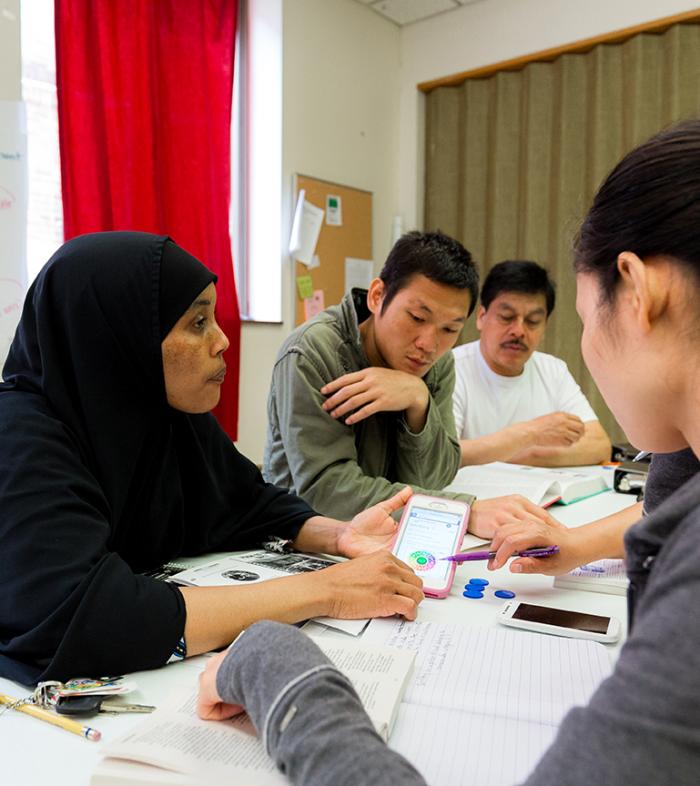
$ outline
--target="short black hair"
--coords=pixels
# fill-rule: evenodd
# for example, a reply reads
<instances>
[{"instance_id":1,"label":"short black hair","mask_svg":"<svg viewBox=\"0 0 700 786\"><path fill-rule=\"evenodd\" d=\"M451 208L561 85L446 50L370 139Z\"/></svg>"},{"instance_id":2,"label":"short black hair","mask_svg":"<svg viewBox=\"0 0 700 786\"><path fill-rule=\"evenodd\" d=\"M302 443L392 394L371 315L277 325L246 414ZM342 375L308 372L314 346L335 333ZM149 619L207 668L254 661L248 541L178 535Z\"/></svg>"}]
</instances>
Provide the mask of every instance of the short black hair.
<instances>
[{"instance_id":1,"label":"short black hair","mask_svg":"<svg viewBox=\"0 0 700 786\"><path fill-rule=\"evenodd\" d=\"M546 316L549 317L555 306L555 287L546 270L535 262L526 260L507 260L494 265L488 273L481 288L480 301L484 309L488 309L493 300L502 292L518 292L528 294L544 294L546 302Z\"/></svg>"},{"instance_id":2,"label":"short black hair","mask_svg":"<svg viewBox=\"0 0 700 786\"><path fill-rule=\"evenodd\" d=\"M471 255L460 242L439 231L429 232L411 231L400 237L393 246L379 275L384 285L383 313L398 291L404 287L414 275L423 275L434 282L459 289L469 289L470 295L469 316L477 303L479 278Z\"/></svg>"}]
</instances>

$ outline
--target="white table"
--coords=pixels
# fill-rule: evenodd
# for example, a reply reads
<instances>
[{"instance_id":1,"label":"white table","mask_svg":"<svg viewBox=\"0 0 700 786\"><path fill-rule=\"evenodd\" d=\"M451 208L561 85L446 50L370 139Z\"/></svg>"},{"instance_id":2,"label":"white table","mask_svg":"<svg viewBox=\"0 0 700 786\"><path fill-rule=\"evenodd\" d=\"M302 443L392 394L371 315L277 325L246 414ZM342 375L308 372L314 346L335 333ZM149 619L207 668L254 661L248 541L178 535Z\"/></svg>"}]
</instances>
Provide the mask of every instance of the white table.
<instances>
[{"instance_id":1,"label":"white table","mask_svg":"<svg viewBox=\"0 0 700 786\"><path fill-rule=\"evenodd\" d=\"M118 737L141 719L139 715L98 715L85 720L86 724L98 728L102 733L102 742L94 743L20 713L6 711L0 718L0 784L7 786L88 786L91 773L99 758L102 745ZM419 620L449 622L475 626L496 626L495 614L504 603L490 591L481 599L462 598L463 585L472 577L483 577L491 581L488 590L500 588L514 591L518 599L538 603L617 617L626 625L626 599L622 596L552 588L552 577L511 574L506 568L490 573L482 562L459 565L451 595L443 600L426 599L419 609ZM130 675L129 679L136 682L139 689L128 697L131 702L162 705L176 687L184 682L194 684L207 656L199 656L157 670ZM634 504L634 497L608 492L568 506L549 509L558 519L569 526L577 526ZM0 692L19 697L27 694L26 688L0 678ZM622 642L608 647L614 658ZM520 631L508 629L512 635L520 635Z\"/></svg>"},{"instance_id":2,"label":"white table","mask_svg":"<svg viewBox=\"0 0 700 786\"><path fill-rule=\"evenodd\" d=\"M419 610L419 620L458 623L468 625L497 625L495 615L505 602L493 596L493 590L506 589L515 592L517 599L534 603L618 617L626 628L626 596L559 588L554 589L552 576L511 574L507 566L497 571L489 571L484 561L462 563L458 566L450 595L443 600L425 599ZM611 514L635 504L635 497L609 491L568 506L553 506L548 511L558 520L570 527L578 526ZM462 596L463 587L471 577L486 578L490 583L482 599L469 599ZM615 658L624 640L624 635L619 643L607 647ZM507 629L517 636L520 631Z\"/></svg>"}]
</instances>

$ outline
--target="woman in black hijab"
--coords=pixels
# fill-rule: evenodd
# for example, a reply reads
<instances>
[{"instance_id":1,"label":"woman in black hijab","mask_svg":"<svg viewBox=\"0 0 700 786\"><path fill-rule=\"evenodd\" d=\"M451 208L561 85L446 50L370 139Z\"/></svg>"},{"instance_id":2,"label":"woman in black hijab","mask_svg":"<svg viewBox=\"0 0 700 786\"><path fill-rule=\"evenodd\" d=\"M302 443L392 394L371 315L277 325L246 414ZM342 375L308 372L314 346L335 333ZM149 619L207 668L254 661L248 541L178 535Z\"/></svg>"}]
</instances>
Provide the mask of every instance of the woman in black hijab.
<instances>
[{"instance_id":1,"label":"woman in black hijab","mask_svg":"<svg viewBox=\"0 0 700 786\"><path fill-rule=\"evenodd\" d=\"M289 622L320 614L356 617L403 613L411 619L422 596L415 575L385 550L395 531L389 514L407 501L408 490L344 523L319 516L300 499L264 482L254 465L240 455L209 412L218 403L228 341L215 321L215 275L167 238L142 233L116 232L81 236L65 244L45 266L30 289L3 372L0 399L0 675L28 684L41 680L118 673L161 666L184 642L189 655L229 643L242 628L263 617ZM243 587L179 588L139 574L179 556L253 547L274 534L294 541L295 547L361 558L322 571Z\"/></svg>"}]
</instances>

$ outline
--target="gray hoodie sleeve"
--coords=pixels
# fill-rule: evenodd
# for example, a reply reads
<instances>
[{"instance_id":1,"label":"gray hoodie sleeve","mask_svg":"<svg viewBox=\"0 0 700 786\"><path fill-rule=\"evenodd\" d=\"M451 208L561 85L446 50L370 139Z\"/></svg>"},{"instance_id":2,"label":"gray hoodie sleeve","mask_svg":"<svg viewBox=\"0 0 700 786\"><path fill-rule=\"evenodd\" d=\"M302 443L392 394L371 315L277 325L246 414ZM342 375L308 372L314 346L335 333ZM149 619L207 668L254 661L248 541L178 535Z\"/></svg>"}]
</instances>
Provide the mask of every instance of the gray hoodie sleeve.
<instances>
[{"instance_id":1,"label":"gray hoodie sleeve","mask_svg":"<svg viewBox=\"0 0 700 786\"><path fill-rule=\"evenodd\" d=\"M306 786L425 786L425 781L403 757L388 748L377 734L350 682L331 663L316 645L297 628L270 621L263 621L253 625L238 638L221 664L217 677L217 689L223 701L244 706L257 730L269 755L291 783Z\"/></svg>"}]
</instances>

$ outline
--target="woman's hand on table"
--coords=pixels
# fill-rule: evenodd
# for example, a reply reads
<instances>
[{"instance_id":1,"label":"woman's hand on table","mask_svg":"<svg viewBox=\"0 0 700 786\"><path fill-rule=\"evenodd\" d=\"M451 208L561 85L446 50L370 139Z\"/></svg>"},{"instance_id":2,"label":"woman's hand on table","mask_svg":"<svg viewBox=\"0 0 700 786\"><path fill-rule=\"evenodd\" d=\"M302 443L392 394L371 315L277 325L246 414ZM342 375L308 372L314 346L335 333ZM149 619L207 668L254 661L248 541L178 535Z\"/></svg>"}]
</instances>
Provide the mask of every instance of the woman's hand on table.
<instances>
[{"instance_id":1,"label":"woman's hand on table","mask_svg":"<svg viewBox=\"0 0 700 786\"><path fill-rule=\"evenodd\" d=\"M585 532L575 529L569 529L551 517L551 522L523 522L507 524L498 529L492 541L490 550L496 552L496 557L488 563L489 569L493 570L503 567L508 559L517 552L530 548L555 545L559 547L559 553L546 558L518 557L510 563L510 571L514 573L532 573L550 575L562 575L589 561L586 551Z\"/></svg>"},{"instance_id":2,"label":"woman's hand on table","mask_svg":"<svg viewBox=\"0 0 700 786\"><path fill-rule=\"evenodd\" d=\"M516 573L540 573L548 575L561 575L589 562L601 559L619 559L624 557L624 537L627 530L643 516L642 504L638 503L603 518L569 530L551 517L548 523L526 523L505 525L497 531L492 541L491 550L498 553L489 564L490 569L500 568L513 553L537 546L558 545L559 553L551 558L517 558L511 563L510 570Z\"/></svg>"},{"instance_id":3,"label":"woman's hand on table","mask_svg":"<svg viewBox=\"0 0 700 786\"><path fill-rule=\"evenodd\" d=\"M242 706L224 703L218 693L216 685L216 678L221 663L228 653L227 649L208 659L206 666L199 676L199 689L197 703L197 713L203 720L224 720L239 714L245 710Z\"/></svg>"},{"instance_id":4,"label":"woman's hand on table","mask_svg":"<svg viewBox=\"0 0 700 786\"><path fill-rule=\"evenodd\" d=\"M337 541L337 554L350 558L370 554L381 549L387 550L392 547L397 531L397 522L392 518L391 514L403 507L408 501L412 494L412 489L407 486L392 497L377 504L357 514L351 521L344 524L339 531Z\"/></svg>"},{"instance_id":5,"label":"woman's hand on table","mask_svg":"<svg viewBox=\"0 0 700 786\"><path fill-rule=\"evenodd\" d=\"M418 605L423 599L422 582L408 566L386 550L379 551L326 568L313 574L313 579L321 583L331 603L327 616L346 619L360 619L368 617L383 617L399 614L410 620L416 619Z\"/></svg>"},{"instance_id":6,"label":"woman's hand on table","mask_svg":"<svg viewBox=\"0 0 700 786\"><path fill-rule=\"evenodd\" d=\"M502 528L509 526L521 527L543 525L555 526L559 524L541 507L536 505L522 495L511 495L476 501L472 503L468 531L478 537L485 538L494 538Z\"/></svg>"}]
</instances>

